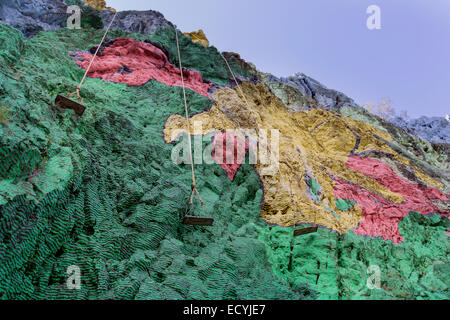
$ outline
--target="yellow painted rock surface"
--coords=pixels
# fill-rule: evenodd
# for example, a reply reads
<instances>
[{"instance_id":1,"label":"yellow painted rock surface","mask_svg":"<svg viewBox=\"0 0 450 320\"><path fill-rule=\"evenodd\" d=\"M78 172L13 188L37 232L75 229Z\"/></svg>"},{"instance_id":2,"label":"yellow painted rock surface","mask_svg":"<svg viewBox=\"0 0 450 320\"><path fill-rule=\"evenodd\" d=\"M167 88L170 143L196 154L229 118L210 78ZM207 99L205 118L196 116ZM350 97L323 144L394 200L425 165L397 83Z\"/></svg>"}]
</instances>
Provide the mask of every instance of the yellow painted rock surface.
<instances>
[{"instance_id":1,"label":"yellow painted rock surface","mask_svg":"<svg viewBox=\"0 0 450 320\"><path fill-rule=\"evenodd\" d=\"M115 8L107 7L106 2L105 0L84 0L85 5L91 6L92 7L98 10L110 10L110 11L114 12L117 10L113 9Z\"/></svg>"},{"instance_id":2,"label":"yellow painted rock surface","mask_svg":"<svg viewBox=\"0 0 450 320\"><path fill-rule=\"evenodd\" d=\"M200 30L191 32L192 33L184 33L184 35L190 38L191 38L194 43L198 43L206 47L209 47L209 41L206 36L203 30L201 28Z\"/></svg>"},{"instance_id":3,"label":"yellow painted rock surface","mask_svg":"<svg viewBox=\"0 0 450 320\"><path fill-rule=\"evenodd\" d=\"M267 74L259 72L258 75L262 83L270 89L273 94L277 97L291 110L301 110L307 108L321 108L313 99L303 96L299 90L287 84L280 82L270 82ZM420 168L411 164L409 160L400 156L384 143L383 143L377 139L372 139L370 140L364 140L360 141L358 149L355 150L355 153L359 153L366 152L370 150L375 150L395 155L394 159L402 164L413 168L416 175L419 179L428 185L438 188L444 188L444 183L435 180L429 176ZM392 141L392 137L385 131L377 129L373 126L362 121L356 121L351 118L347 119L354 129L355 133L359 135L368 128L376 135L388 141ZM402 172L397 170L397 164L392 163L388 163L398 175L403 177L408 180L408 178L403 176ZM386 157L379 159L380 161L387 162Z\"/></svg>"},{"instance_id":4,"label":"yellow painted rock surface","mask_svg":"<svg viewBox=\"0 0 450 320\"><path fill-rule=\"evenodd\" d=\"M362 122L344 117L333 112L317 109L306 111L291 111L262 84L243 83L241 87L245 96L244 100L237 89L224 88L216 91L213 95L215 102L210 110L193 116L190 120L191 134L194 134L194 124L202 123L202 134L229 129L249 136L245 129L277 129L280 133L279 156L279 167L274 175L263 175L267 166L258 162L254 167L262 179L264 190L264 201L260 216L267 222L284 226L291 226L304 223L315 223L343 233L357 226L362 217L361 209L357 204L347 212L339 211L335 204L333 175L353 182L374 193L394 202L403 202L403 197L388 190L375 181L356 171L349 169L345 164L352 151L356 153L373 150L394 154L394 160L403 163L408 161L399 156L388 146L376 137L392 140L389 134ZM177 114L167 119L164 134L167 143L174 141L180 130L186 130L186 120ZM309 185L312 177L320 184L320 193L316 199L312 194ZM422 174L426 182L435 182L428 177Z\"/></svg>"}]
</instances>

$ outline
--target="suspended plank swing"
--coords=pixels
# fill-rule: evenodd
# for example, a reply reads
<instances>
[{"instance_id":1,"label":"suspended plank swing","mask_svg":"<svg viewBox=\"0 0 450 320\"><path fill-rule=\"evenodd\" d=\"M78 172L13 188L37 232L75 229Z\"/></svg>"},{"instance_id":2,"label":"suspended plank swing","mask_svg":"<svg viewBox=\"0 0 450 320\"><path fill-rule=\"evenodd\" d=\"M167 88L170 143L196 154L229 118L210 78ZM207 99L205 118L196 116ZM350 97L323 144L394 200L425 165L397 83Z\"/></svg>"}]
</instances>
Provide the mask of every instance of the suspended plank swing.
<instances>
[{"instance_id":1,"label":"suspended plank swing","mask_svg":"<svg viewBox=\"0 0 450 320\"><path fill-rule=\"evenodd\" d=\"M318 227L317 226L315 227L302 228L300 229L294 230L294 237L302 236L305 235L313 233L316 233L318 231Z\"/></svg>"},{"instance_id":2,"label":"suspended plank swing","mask_svg":"<svg viewBox=\"0 0 450 320\"><path fill-rule=\"evenodd\" d=\"M200 217L186 215L183 220L183 224L187 225L206 226L212 226L214 222L214 219L209 217Z\"/></svg>"},{"instance_id":3,"label":"suspended plank swing","mask_svg":"<svg viewBox=\"0 0 450 320\"><path fill-rule=\"evenodd\" d=\"M98 53L109 31L111 26L117 15L117 12L116 12L104 34L102 39L96 50L95 54L94 54L86 71L81 81L77 87L76 91L71 93L66 96L58 94L55 99L55 104L58 108L65 109L70 109L74 110L77 116L82 116L86 110L86 106L82 104L83 100L80 95L80 91L83 84ZM74 95L76 95L76 99L81 101L81 103L69 98Z\"/></svg>"},{"instance_id":4,"label":"suspended plank swing","mask_svg":"<svg viewBox=\"0 0 450 320\"><path fill-rule=\"evenodd\" d=\"M189 206L192 207L195 194L197 196L202 206L204 206L204 203L197 188L196 181L193 159L191 141L191 135L189 119L189 114L187 104L186 92L185 88L183 70L179 42L178 36L178 32L174 26L177 45L178 56L179 62L179 66L181 79L184 99L185 113L186 117L188 141L189 145L189 149L192 177L192 191L189 203ZM214 222L214 219L210 217L203 217L193 216L186 214L183 219L183 224L187 225L202 226L212 226Z\"/></svg>"}]
</instances>

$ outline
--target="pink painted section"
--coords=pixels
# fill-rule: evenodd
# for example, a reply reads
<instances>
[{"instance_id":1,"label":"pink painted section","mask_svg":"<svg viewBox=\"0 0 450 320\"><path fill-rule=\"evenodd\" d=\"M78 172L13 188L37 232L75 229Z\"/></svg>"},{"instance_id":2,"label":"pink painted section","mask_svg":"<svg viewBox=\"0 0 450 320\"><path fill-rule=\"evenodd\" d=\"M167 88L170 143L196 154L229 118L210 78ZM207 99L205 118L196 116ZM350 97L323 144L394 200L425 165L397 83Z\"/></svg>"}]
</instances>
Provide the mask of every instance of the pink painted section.
<instances>
[{"instance_id":1,"label":"pink painted section","mask_svg":"<svg viewBox=\"0 0 450 320\"><path fill-rule=\"evenodd\" d=\"M130 86L139 86L144 84L151 80L155 80L170 86L182 86L180 70L173 65L169 63L167 58L163 51L151 44L129 38L117 38L112 45L105 48L100 56L96 57L87 76L94 78L100 78L105 81L128 84ZM184 70L183 72L185 87L209 98L208 89L214 84L210 83L204 83L200 72L189 70ZM86 71L93 56L88 53L83 53L76 56L85 60L75 62Z\"/></svg>"},{"instance_id":2,"label":"pink painted section","mask_svg":"<svg viewBox=\"0 0 450 320\"><path fill-rule=\"evenodd\" d=\"M239 169L244 162L249 146L248 142L240 138L233 133L227 132L221 132L216 134L213 140L214 148L212 152L212 157L227 173L228 178L233 181L236 174ZM227 149L227 143L230 143L229 147Z\"/></svg>"},{"instance_id":3,"label":"pink painted section","mask_svg":"<svg viewBox=\"0 0 450 320\"><path fill-rule=\"evenodd\" d=\"M393 203L378 195L373 194L359 186L335 177L336 181L335 185L334 192L336 198L347 199L352 200L359 204L362 209L363 219L354 233L364 236L382 237L385 240L391 240L395 243L401 243L404 239L400 233L398 224L402 219L412 211L419 212L423 214L437 213L450 218L450 213L440 209L431 202L433 200L449 200L450 196L444 194L437 189L412 183L400 177L386 164L377 160L362 158L358 156L353 156L348 159L346 164L349 168L362 173L378 182L392 192L402 195L406 201L399 204Z\"/></svg>"}]
</instances>

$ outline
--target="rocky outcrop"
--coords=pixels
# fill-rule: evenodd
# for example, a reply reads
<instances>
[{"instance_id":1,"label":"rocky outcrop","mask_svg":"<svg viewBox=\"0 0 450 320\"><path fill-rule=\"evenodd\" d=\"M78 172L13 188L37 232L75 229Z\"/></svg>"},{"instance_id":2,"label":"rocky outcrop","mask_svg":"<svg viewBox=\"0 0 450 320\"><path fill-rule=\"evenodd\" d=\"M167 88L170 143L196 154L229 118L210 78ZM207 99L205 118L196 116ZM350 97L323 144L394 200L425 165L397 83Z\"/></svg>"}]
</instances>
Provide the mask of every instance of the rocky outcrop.
<instances>
[{"instance_id":1,"label":"rocky outcrop","mask_svg":"<svg viewBox=\"0 0 450 320\"><path fill-rule=\"evenodd\" d=\"M408 134L403 129L360 108L349 98L301 74L287 80L251 72L234 54L226 56L241 86L230 85L231 73L216 48L198 45L180 33L179 42L184 69L196 72L214 85L210 98L189 89L184 97L182 88L170 84L177 76L163 66L178 66L176 36L172 27L153 31L155 25L167 26L162 15L149 22L144 19L154 13L121 14L116 22L129 21L122 27L134 32L153 33L143 36L112 29L109 36L121 42L107 41L93 70L100 79L86 78L81 93L87 112L75 121L71 110L59 110L54 107L55 94L74 91L85 71L72 60L70 52L87 54L89 47L98 43L105 33L102 29L62 30L42 33L28 40L16 29L0 23L0 187L0 299L115 299L224 300L350 299L449 299L448 279L450 172L446 149ZM279 161L251 163L252 155L265 144L252 134L252 129L279 130ZM187 140L179 133L187 130L185 100L193 131L196 183L205 206L196 198L189 206L192 178L188 152L180 149ZM70 290L66 285L68 267L79 266L83 276L81 290ZM380 266L383 286L375 291L367 287L367 267L371 265ZM214 218L213 227L196 227L182 225L185 214ZM318 232L294 238L294 230L310 224L319 226ZM184 164L174 160L174 151L183 151ZM234 142L235 148L224 148L223 141ZM114 83L108 80L123 80L131 86ZM96 14L99 20L100 13L91 7L84 7ZM203 123L201 132L196 132L197 123ZM146 81L149 74L158 81ZM40 4L39 0L19 2ZM256 75L249 81L245 74Z\"/></svg>"},{"instance_id":2,"label":"rocky outcrop","mask_svg":"<svg viewBox=\"0 0 450 320\"><path fill-rule=\"evenodd\" d=\"M209 41L206 36L203 30L201 28L200 30L191 32L189 33L184 33L184 35L190 38L191 38L194 43L198 43L206 47L209 47Z\"/></svg>"},{"instance_id":3,"label":"rocky outcrop","mask_svg":"<svg viewBox=\"0 0 450 320\"><path fill-rule=\"evenodd\" d=\"M260 160L255 168L262 181L264 195L261 216L268 223L287 227L303 224L315 224L343 233L353 230L360 235L378 237L398 243L404 241L398 230L398 222L413 210L424 214L437 213L448 216L448 212L434 201L446 201L448 197L438 189L444 187L443 183L432 178L395 151L385 141L393 140L389 134L363 122L341 117L337 113L317 108L301 111L291 111L263 85L244 82L240 87L246 98L245 102L240 98L238 89L225 88L216 90L213 95L215 102L211 109L190 118L190 129L194 128L196 123L202 123L202 133L206 135L225 129L247 138L250 144L249 151L255 155L257 136L246 128L271 128L279 131L279 152L270 154L274 158L278 157L279 162L263 165ZM173 115L166 121L164 133L166 142L172 143L177 136L173 133L186 129L185 118L179 115ZM340 199L353 201L359 205L345 211L335 203ZM356 197L358 190L366 190L365 197ZM387 208L393 209L387 215L383 215ZM366 159L366 157L381 158L378 160ZM239 168L239 163L235 162L234 168ZM230 175L230 169L222 167Z\"/></svg>"},{"instance_id":4,"label":"rocky outcrop","mask_svg":"<svg viewBox=\"0 0 450 320\"><path fill-rule=\"evenodd\" d=\"M7 24L21 31L27 37L32 36L40 31L48 31L50 30L61 29L65 20L69 15L66 13L67 9L67 4L61 0L26 0L22 1L10 0L2 0L0 7L0 22Z\"/></svg>"},{"instance_id":5,"label":"rocky outcrop","mask_svg":"<svg viewBox=\"0 0 450 320\"><path fill-rule=\"evenodd\" d=\"M91 6L92 7L98 10L109 10L113 12L117 11L113 8L109 7L106 6L106 1L104 0L84 0L85 5Z\"/></svg>"},{"instance_id":6,"label":"rocky outcrop","mask_svg":"<svg viewBox=\"0 0 450 320\"><path fill-rule=\"evenodd\" d=\"M305 96L295 87L286 83L279 81L279 79L270 74L258 73L258 78L264 85L270 89L272 93L276 96L285 104L287 108L293 111L297 111L306 110L314 107L318 107L317 102L313 99Z\"/></svg>"},{"instance_id":7,"label":"rocky outcrop","mask_svg":"<svg viewBox=\"0 0 450 320\"><path fill-rule=\"evenodd\" d=\"M408 175L413 182L404 179L385 163L377 160L358 156L351 156L347 161L346 166L351 169L359 172L373 179L391 191L402 196L405 200L400 203L392 203L383 198L364 189L360 188L357 184L353 184L338 178L335 179L335 187L334 191L336 196L343 199L348 199L353 201L361 206L363 215L363 219L355 231L356 234L364 236L369 235L398 243L402 242L404 239L399 230L398 223L411 212L420 212L424 214L440 213L444 216L449 216L448 209L444 207L440 208L440 204L448 201L448 196L444 194L437 189L425 186L415 177L413 171Z\"/></svg>"},{"instance_id":8,"label":"rocky outcrop","mask_svg":"<svg viewBox=\"0 0 450 320\"><path fill-rule=\"evenodd\" d=\"M256 68L254 65L248 62L241 58L240 54L232 52L223 52L223 56L228 60L232 60L236 61L237 65L244 70L245 70L253 74L255 74L257 73Z\"/></svg>"},{"instance_id":9,"label":"rocky outcrop","mask_svg":"<svg viewBox=\"0 0 450 320\"><path fill-rule=\"evenodd\" d=\"M232 132L219 132L214 136L213 141L214 148L211 154L213 158L227 173L228 178L233 181L238 171L245 160L245 156L248 150L249 146L248 142L236 135ZM233 146L230 148L229 146Z\"/></svg>"},{"instance_id":10,"label":"rocky outcrop","mask_svg":"<svg viewBox=\"0 0 450 320\"><path fill-rule=\"evenodd\" d=\"M424 116L419 118L410 120L405 120L401 118L397 118L392 121L394 124L402 128L409 133L413 134L420 137L433 143L440 144L444 143L446 144L450 144L450 122L446 118L442 117L428 117Z\"/></svg>"},{"instance_id":11,"label":"rocky outcrop","mask_svg":"<svg viewBox=\"0 0 450 320\"><path fill-rule=\"evenodd\" d=\"M119 12L111 27L112 28L120 29L126 32L135 33L145 34L150 35L154 33L158 28L165 27L173 27L172 23L166 20L162 14L156 11L150 10L146 11L125 11ZM114 15L114 13L108 10L102 10L100 14L105 26L109 25Z\"/></svg>"},{"instance_id":12,"label":"rocky outcrop","mask_svg":"<svg viewBox=\"0 0 450 320\"><path fill-rule=\"evenodd\" d=\"M272 75L268 75L268 80L271 82L281 82L289 85L299 90L304 97L310 98L317 102L318 104L331 109L338 109L346 106L359 107L353 100L344 94L335 90L329 89L321 83L302 73L297 73L292 76L285 78L278 78Z\"/></svg>"},{"instance_id":13,"label":"rocky outcrop","mask_svg":"<svg viewBox=\"0 0 450 320\"><path fill-rule=\"evenodd\" d=\"M21 31L27 38L32 36L41 31L48 31L61 29L66 27L67 19L71 14L67 14L67 6L73 3L82 6L82 20L84 19L83 15L99 15L98 19L102 19L105 26L109 24L114 14L111 9L106 7L100 12L93 9L103 9L99 1L86 1L88 5L93 7L83 7L81 2L77 1L49 0L24 0L19 2L15 0L2 0L0 8L0 22L11 26ZM126 32L146 34L151 34L160 27L169 26L173 26L170 22L166 20L162 14L156 11L151 10L147 11L127 11L119 12L111 28L117 28Z\"/></svg>"},{"instance_id":14,"label":"rocky outcrop","mask_svg":"<svg viewBox=\"0 0 450 320\"><path fill-rule=\"evenodd\" d=\"M102 53L96 58L91 66L88 76L92 78L98 78L117 83L124 83L130 86L140 86L151 80L155 80L170 86L176 86L180 87L183 85L180 75L180 70L168 61L166 54L160 49L148 41L139 41L129 38L119 38L107 42L106 46L102 47ZM183 70L184 82L185 87L209 98L208 90L212 85L212 83L205 83L200 72L193 70ZM84 52L76 55L74 59L79 66L86 70L90 64L93 54Z\"/></svg>"}]
</instances>

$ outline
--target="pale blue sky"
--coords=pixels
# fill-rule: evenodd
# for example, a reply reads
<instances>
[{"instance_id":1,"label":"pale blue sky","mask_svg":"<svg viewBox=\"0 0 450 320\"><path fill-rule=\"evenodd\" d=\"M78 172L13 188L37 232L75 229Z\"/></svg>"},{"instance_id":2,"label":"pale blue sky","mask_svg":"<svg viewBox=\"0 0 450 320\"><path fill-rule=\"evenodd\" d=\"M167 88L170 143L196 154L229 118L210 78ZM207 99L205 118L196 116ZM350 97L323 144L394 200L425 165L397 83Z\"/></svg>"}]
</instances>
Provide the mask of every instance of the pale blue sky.
<instances>
[{"instance_id":1,"label":"pale blue sky","mask_svg":"<svg viewBox=\"0 0 450 320\"><path fill-rule=\"evenodd\" d=\"M191 31L202 28L212 44L222 51L232 51L240 53L243 58L254 63L261 70L279 76L288 76L298 72L303 72L331 88L344 92L361 104L368 102L378 102L388 96L398 111L406 110L410 116L417 117L421 115L440 116L450 113L450 0L279 0L275 1L261 0L107 0L107 4L119 10L142 10L151 9L159 11L183 31ZM366 8L373 3L381 8L382 30L369 31L366 26Z\"/></svg>"}]
</instances>

